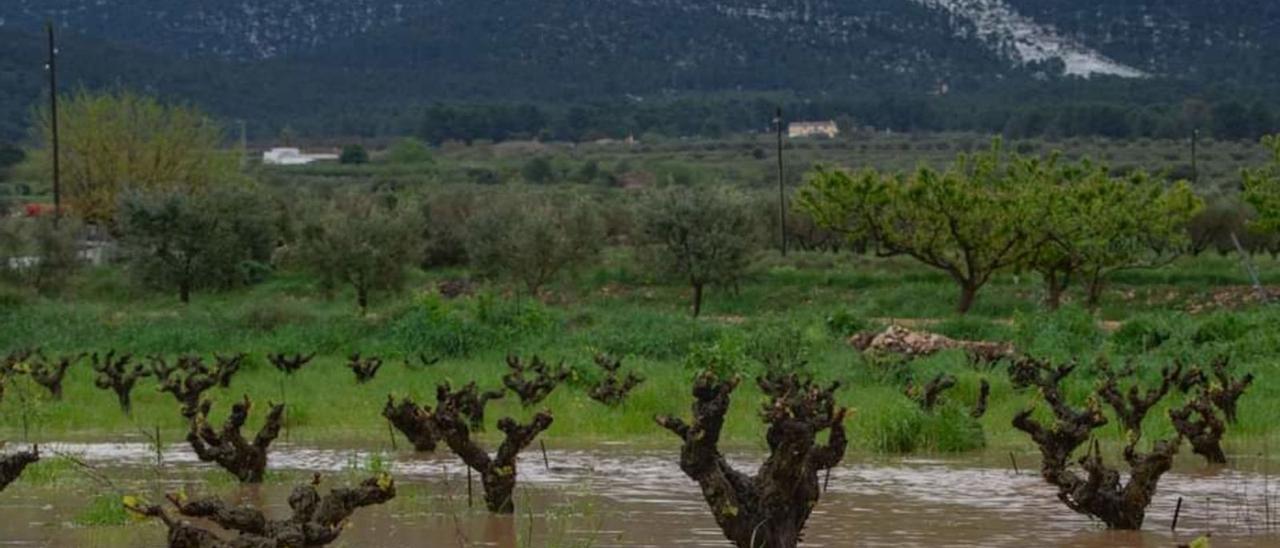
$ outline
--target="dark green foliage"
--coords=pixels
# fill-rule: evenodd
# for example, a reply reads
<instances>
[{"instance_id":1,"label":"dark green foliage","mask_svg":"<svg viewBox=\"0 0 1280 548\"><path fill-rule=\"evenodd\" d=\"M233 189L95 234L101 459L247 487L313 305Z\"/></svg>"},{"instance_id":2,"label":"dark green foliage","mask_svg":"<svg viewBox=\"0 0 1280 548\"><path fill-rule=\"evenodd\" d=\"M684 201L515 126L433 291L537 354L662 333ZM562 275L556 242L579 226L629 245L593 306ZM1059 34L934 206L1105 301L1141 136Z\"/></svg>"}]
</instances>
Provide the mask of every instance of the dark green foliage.
<instances>
[{"instance_id":1,"label":"dark green foliage","mask_svg":"<svg viewBox=\"0 0 1280 548\"><path fill-rule=\"evenodd\" d=\"M648 193L638 213L640 239L647 247L649 260L656 270L687 283L693 291L692 313L696 318L701 312L704 287L711 285L731 287L739 282L758 243L755 224L749 213L745 197L727 188L674 187Z\"/></svg>"},{"instance_id":2,"label":"dark green foliage","mask_svg":"<svg viewBox=\"0 0 1280 548\"><path fill-rule=\"evenodd\" d=\"M857 314L848 310L839 310L828 315L825 320L825 324L832 335L843 338L849 337L857 333L869 330L871 326L870 322L866 321L863 315Z\"/></svg>"},{"instance_id":3,"label":"dark green foliage","mask_svg":"<svg viewBox=\"0 0 1280 548\"><path fill-rule=\"evenodd\" d=\"M1191 335L1191 341L1198 345L1217 343L1231 343L1246 335L1252 330L1252 326L1245 320L1235 314L1225 313L1216 313L1203 319Z\"/></svg>"},{"instance_id":4,"label":"dark green foliage","mask_svg":"<svg viewBox=\"0 0 1280 548\"><path fill-rule=\"evenodd\" d=\"M521 169L521 175L525 182L536 184L547 184L553 182L556 177L555 170L550 158L543 156L539 156L528 160Z\"/></svg>"},{"instance_id":5,"label":"dark green foliage","mask_svg":"<svg viewBox=\"0 0 1280 548\"><path fill-rule=\"evenodd\" d=\"M1139 316L1126 322L1110 336L1110 340L1117 350L1125 354L1141 354L1156 349L1174 337L1174 331L1169 324L1154 316Z\"/></svg>"},{"instance_id":6,"label":"dark green foliage","mask_svg":"<svg viewBox=\"0 0 1280 548\"><path fill-rule=\"evenodd\" d=\"M355 165L368 163L369 157L367 150L361 145L357 144L344 146L339 157L339 163L346 165Z\"/></svg>"},{"instance_id":7,"label":"dark green foliage","mask_svg":"<svg viewBox=\"0 0 1280 548\"><path fill-rule=\"evenodd\" d=\"M595 204L586 199L567 194L546 195L529 193L505 193L493 197L471 216L467 225L467 254L471 268L483 276L520 282L530 295L537 295L542 288L553 281L563 272L587 267L596 257L603 245L604 230Z\"/></svg>"},{"instance_id":8,"label":"dark green foliage","mask_svg":"<svg viewBox=\"0 0 1280 548\"><path fill-rule=\"evenodd\" d=\"M49 295L57 294L67 286L70 280L82 267L77 239L83 226L73 218L66 218L59 223L50 215L33 218L0 219L0 266L5 266L10 257L30 258L31 262L15 269L0 268L0 277L31 288L42 294Z\"/></svg>"},{"instance_id":9,"label":"dark green foliage","mask_svg":"<svg viewBox=\"0 0 1280 548\"><path fill-rule=\"evenodd\" d=\"M352 195L313 208L304 221L296 257L300 263L320 277L324 286L330 289L347 285L354 290L358 307L362 312L367 310L372 292L398 290L404 282L407 269L416 264L422 251L419 239L421 229L418 218L407 208L386 205L366 196Z\"/></svg>"},{"instance_id":10,"label":"dark green foliage","mask_svg":"<svg viewBox=\"0 0 1280 548\"><path fill-rule=\"evenodd\" d=\"M274 246L274 226L260 196L246 190L228 187L220 187L198 194L177 191L169 192L133 193L122 199L119 222L122 242L128 250L133 271L138 279L150 285L176 290L181 301L187 303L193 290L207 288L222 289L243 285L252 280L243 278L245 262L269 263Z\"/></svg>"}]
</instances>

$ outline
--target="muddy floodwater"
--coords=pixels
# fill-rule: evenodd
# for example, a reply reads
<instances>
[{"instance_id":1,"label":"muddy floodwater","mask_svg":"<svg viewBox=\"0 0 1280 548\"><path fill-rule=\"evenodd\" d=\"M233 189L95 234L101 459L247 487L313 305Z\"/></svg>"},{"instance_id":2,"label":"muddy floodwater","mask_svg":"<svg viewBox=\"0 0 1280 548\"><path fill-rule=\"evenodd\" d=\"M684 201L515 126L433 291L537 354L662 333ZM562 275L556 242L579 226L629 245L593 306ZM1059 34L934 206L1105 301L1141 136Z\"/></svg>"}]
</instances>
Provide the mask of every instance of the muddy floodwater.
<instances>
[{"instance_id":1,"label":"muddy floodwater","mask_svg":"<svg viewBox=\"0 0 1280 548\"><path fill-rule=\"evenodd\" d=\"M1020 470L1015 474L1008 453L952 458L876 458L852 455L830 477L826 492L808 524L805 546L1108 546L1168 547L1211 531L1214 546L1280 546L1280 497L1264 462L1239 456L1236 469L1211 470L1195 465L1192 457L1179 459L1185 465L1164 477L1142 533L1115 533L1066 510L1037 475L1035 454L1018 455ZM296 481L312 471L325 473L330 482L351 481L363 473L356 469L380 462L394 473L401 495L391 503L358 511L337 546L498 546L654 546L726 546L695 486L679 471L677 449L659 450L613 446L591 450L549 450L545 460L536 447L522 455L516 517L493 517L484 513L476 478L473 509L467 505L467 471L445 452L421 457L403 452L380 455L355 450L310 448L282 444L271 453L270 468ZM19 482L0 495L0 546L163 546L163 530L155 524L86 528L75 524L98 489L78 480L73 487ZM188 493L215 493L266 506L275 514L285 515L289 484L277 480L258 488L243 488L224 482L205 483L221 473L197 461L185 446L172 446L162 455L164 470L157 474L155 449L139 444L56 444L43 447L47 459L55 452L75 456L110 478L118 490L155 494L184 487ZM759 463L745 450L733 464L750 468ZM1169 532L1178 498L1183 498L1177 533Z\"/></svg>"}]
</instances>

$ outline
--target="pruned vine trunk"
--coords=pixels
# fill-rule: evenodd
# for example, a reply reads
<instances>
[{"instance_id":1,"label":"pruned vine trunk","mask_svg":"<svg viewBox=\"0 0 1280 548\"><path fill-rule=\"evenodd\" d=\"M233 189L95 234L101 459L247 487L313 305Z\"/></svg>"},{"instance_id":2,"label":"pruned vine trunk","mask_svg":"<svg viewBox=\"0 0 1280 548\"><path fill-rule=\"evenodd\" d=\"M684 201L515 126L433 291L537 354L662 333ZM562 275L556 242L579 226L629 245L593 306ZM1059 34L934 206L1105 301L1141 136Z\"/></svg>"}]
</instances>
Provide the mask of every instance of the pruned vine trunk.
<instances>
[{"instance_id":1,"label":"pruned vine trunk","mask_svg":"<svg viewBox=\"0 0 1280 548\"><path fill-rule=\"evenodd\" d=\"M439 401L436 410L430 415L440 436L454 453L469 467L481 475L486 506L491 513L510 514L514 512L513 495L517 478L516 458L523 449L533 442L537 435L549 428L553 421L552 415L547 411L538 412L530 423L522 425L510 418L503 418L498 423L498 429L504 433L504 439L496 454L492 457L472 439L469 424L456 402L457 398L445 398Z\"/></svg>"},{"instance_id":2,"label":"pruned vine trunk","mask_svg":"<svg viewBox=\"0 0 1280 548\"><path fill-rule=\"evenodd\" d=\"M241 431L248 418L252 405L251 400L246 395L243 400L233 405L230 414L219 432L207 423L211 404L207 399L199 406L198 413L192 417L187 439L201 461L215 463L234 475L243 483L262 483L266 469L268 449L280 432L285 406L268 404L270 408L264 424L251 443L245 439Z\"/></svg>"},{"instance_id":3,"label":"pruned vine trunk","mask_svg":"<svg viewBox=\"0 0 1280 548\"><path fill-rule=\"evenodd\" d=\"M1195 454L1202 455L1210 464L1227 464L1227 458L1221 446L1221 441L1226 431L1226 426L1222 420L1218 418L1211 403L1202 396L1189 400L1183 407L1169 410L1169 415L1177 432L1189 441Z\"/></svg>"},{"instance_id":4,"label":"pruned vine trunk","mask_svg":"<svg viewBox=\"0 0 1280 548\"><path fill-rule=\"evenodd\" d=\"M694 382L693 422L665 416L656 417L658 424L676 434L682 441L680 467L685 474L698 483L718 525L727 538L740 548L789 548L799 545L803 528L820 495L818 473L836 466L843 457L847 444L843 422L846 410L834 406L834 391L839 387L821 388L795 375L761 377L758 382L771 401L764 406L762 417L769 426L766 438L771 453L754 476L748 476L731 467L719 451L718 444L730 402L730 395L739 383L738 378L724 379L705 371ZM817 435L824 430L830 431L826 445L816 444Z\"/></svg>"},{"instance_id":5,"label":"pruned vine trunk","mask_svg":"<svg viewBox=\"0 0 1280 548\"><path fill-rule=\"evenodd\" d=\"M303 548L329 545L337 540L351 515L360 508L385 503L396 496L395 482L386 474L368 478L354 488L335 488L322 497L316 488L320 480L318 473L311 484L296 487L288 499L291 515L284 519L270 519L259 509L246 505L233 505L214 497L189 499L182 493L167 494L166 498L180 516L195 518L211 523L236 536L230 541L208 529L174 517L158 505L148 504L127 498L124 508L136 514L161 520L167 526L169 548L275 548L294 547Z\"/></svg>"},{"instance_id":6,"label":"pruned vine trunk","mask_svg":"<svg viewBox=\"0 0 1280 548\"><path fill-rule=\"evenodd\" d=\"M383 363L382 359L377 357L362 358L360 353L355 353L349 357L347 366L355 375L357 384L363 384L372 380L376 375Z\"/></svg>"},{"instance_id":7,"label":"pruned vine trunk","mask_svg":"<svg viewBox=\"0 0 1280 548\"><path fill-rule=\"evenodd\" d=\"M163 357L154 356L152 374L158 379L160 391L172 394L181 406L181 414L188 419L193 418L198 411L203 393L218 385L218 379L198 356L179 356L171 366Z\"/></svg>"},{"instance_id":8,"label":"pruned vine trunk","mask_svg":"<svg viewBox=\"0 0 1280 548\"><path fill-rule=\"evenodd\" d=\"M133 362L132 354L124 354L117 357L113 350L100 357L98 353L93 353L90 358L92 367L98 373L94 384L99 388L112 390L117 396L120 407L127 414L131 413L131 392L138 379L149 375L141 362Z\"/></svg>"},{"instance_id":9,"label":"pruned vine trunk","mask_svg":"<svg viewBox=\"0 0 1280 548\"><path fill-rule=\"evenodd\" d=\"M543 401L558 385L569 377L569 371L561 364L553 367L536 355L527 364L517 356L509 355L506 360L510 372L502 377L503 384L510 390L518 395L523 406L530 407Z\"/></svg>"},{"instance_id":10,"label":"pruned vine trunk","mask_svg":"<svg viewBox=\"0 0 1280 548\"><path fill-rule=\"evenodd\" d=\"M605 377L589 389L588 396L593 399L610 407L616 407L622 404L630 393L644 381L644 377L634 373L629 373L623 378L618 374L622 364L620 359L612 358L601 354L594 357L595 364L605 372Z\"/></svg>"},{"instance_id":11,"label":"pruned vine trunk","mask_svg":"<svg viewBox=\"0 0 1280 548\"><path fill-rule=\"evenodd\" d=\"M434 423L431 418L429 409L424 409L408 398L404 398L398 405L390 394L381 414L398 430L408 438L417 452L432 452L436 449L438 437Z\"/></svg>"},{"instance_id":12,"label":"pruned vine trunk","mask_svg":"<svg viewBox=\"0 0 1280 548\"><path fill-rule=\"evenodd\" d=\"M1055 419L1047 427L1032 417L1034 408L1021 411L1013 418L1013 426L1029 435L1042 452L1041 476L1058 490L1058 497L1070 510L1099 519L1112 529L1140 529L1161 476L1170 469L1182 439L1158 440L1149 454L1136 450L1142 436L1141 424L1146 413L1169 389L1163 385L1142 398L1136 387L1130 390L1131 400L1119 399L1113 378L1107 383L1116 398L1099 395L1115 404L1117 413L1130 429L1123 457L1131 470L1124 484L1120 472L1105 464L1095 439L1087 454L1078 460L1083 476L1070 466L1071 454L1091 437L1094 430L1108 424L1096 400L1091 398L1086 408L1078 409L1068 403L1060 388L1060 382L1074 370L1074 366L1053 367L1026 358L1011 365L1010 375L1016 387L1036 386ZM1164 382L1168 384L1169 373L1167 369ZM1099 392L1108 390L1105 384Z\"/></svg>"},{"instance_id":13,"label":"pruned vine trunk","mask_svg":"<svg viewBox=\"0 0 1280 548\"><path fill-rule=\"evenodd\" d=\"M54 400L61 400L63 395L63 381L69 368L87 356L85 353L63 356L55 360L48 360L43 353L37 352L36 358L31 364L30 375L33 381L47 389Z\"/></svg>"},{"instance_id":14,"label":"pruned vine trunk","mask_svg":"<svg viewBox=\"0 0 1280 548\"><path fill-rule=\"evenodd\" d=\"M38 447L34 447L28 451L23 451L0 457L0 492L6 488L20 476L26 467L40 460L39 451Z\"/></svg>"}]
</instances>

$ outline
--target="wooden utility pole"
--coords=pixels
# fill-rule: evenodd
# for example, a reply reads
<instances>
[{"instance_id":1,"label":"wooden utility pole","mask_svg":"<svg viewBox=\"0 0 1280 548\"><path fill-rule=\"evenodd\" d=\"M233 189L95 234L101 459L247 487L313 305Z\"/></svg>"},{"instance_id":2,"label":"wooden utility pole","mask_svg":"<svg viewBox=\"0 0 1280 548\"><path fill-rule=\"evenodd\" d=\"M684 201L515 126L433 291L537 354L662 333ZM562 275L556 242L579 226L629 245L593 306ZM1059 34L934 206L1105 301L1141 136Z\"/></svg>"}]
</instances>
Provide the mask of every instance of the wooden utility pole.
<instances>
[{"instance_id":1,"label":"wooden utility pole","mask_svg":"<svg viewBox=\"0 0 1280 548\"><path fill-rule=\"evenodd\" d=\"M60 174L60 154L58 108L57 64L57 53L53 23L50 19L46 24L48 40L48 56L47 67L49 78L49 84L52 161L52 179L54 202L54 219L55 225L60 221L62 212L61 203Z\"/></svg>"},{"instance_id":2,"label":"wooden utility pole","mask_svg":"<svg viewBox=\"0 0 1280 548\"><path fill-rule=\"evenodd\" d=\"M781 107L777 107L776 114L774 120L776 127L777 151L778 173L779 207L779 218L780 224L779 228L781 243L781 253L783 257L787 257L788 245L786 217L785 182L784 172L783 149L783 117Z\"/></svg>"}]
</instances>

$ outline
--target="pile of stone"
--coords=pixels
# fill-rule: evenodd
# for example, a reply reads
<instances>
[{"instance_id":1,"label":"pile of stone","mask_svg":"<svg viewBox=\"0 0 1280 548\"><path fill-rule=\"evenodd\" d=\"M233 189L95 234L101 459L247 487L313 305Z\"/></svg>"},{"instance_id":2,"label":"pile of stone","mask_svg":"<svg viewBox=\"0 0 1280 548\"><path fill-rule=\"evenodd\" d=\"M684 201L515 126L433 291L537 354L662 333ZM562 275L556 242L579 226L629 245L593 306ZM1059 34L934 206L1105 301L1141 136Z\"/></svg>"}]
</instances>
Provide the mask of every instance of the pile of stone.
<instances>
[{"instance_id":1,"label":"pile of stone","mask_svg":"<svg viewBox=\"0 0 1280 548\"><path fill-rule=\"evenodd\" d=\"M928 356L944 350L963 349L973 358L983 361L994 361L1013 355L1014 350L1011 343L1001 342L956 340L939 334L913 330L897 325L891 325L882 332L865 332L856 334L848 340L850 345L862 352L885 353L895 353L910 357Z\"/></svg>"}]
</instances>

